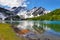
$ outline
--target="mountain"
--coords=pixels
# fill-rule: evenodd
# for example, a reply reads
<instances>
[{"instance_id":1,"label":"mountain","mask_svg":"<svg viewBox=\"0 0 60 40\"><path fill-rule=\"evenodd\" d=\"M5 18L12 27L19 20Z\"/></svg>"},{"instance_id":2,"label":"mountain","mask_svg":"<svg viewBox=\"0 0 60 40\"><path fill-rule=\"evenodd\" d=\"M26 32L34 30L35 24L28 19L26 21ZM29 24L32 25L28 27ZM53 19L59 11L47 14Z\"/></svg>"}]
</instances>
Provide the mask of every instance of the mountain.
<instances>
[{"instance_id":1,"label":"mountain","mask_svg":"<svg viewBox=\"0 0 60 40\"><path fill-rule=\"evenodd\" d=\"M13 14L11 11L0 7L0 12L6 15L10 15Z\"/></svg>"},{"instance_id":2,"label":"mountain","mask_svg":"<svg viewBox=\"0 0 60 40\"><path fill-rule=\"evenodd\" d=\"M3 19L4 19L12 15L14 15L14 13L9 10L5 9L0 7L0 18Z\"/></svg>"},{"instance_id":3,"label":"mountain","mask_svg":"<svg viewBox=\"0 0 60 40\"><path fill-rule=\"evenodd\" d=\"M14 20L15 18L18 19L14 16L19 16L21 18L19 19L24 19L28 18L37 17L48 13L48 12L45 8L41 7L35 7L30 10L27 10L27 8L19 6L20 7L14 7L11 9L5 9L0 7L0 12L2 13L1 16L2 14L7 18L5 19L9 19L10 18L11 20L11 16Z\"/></svg>"},{"instance_id":4,"label":"mountain","mask_svg":"<svg viewBox=\"0 0 60 40\"><path fill-rule=\"evenodd\" d=\"M2 15L3 17L2 17L1 18L2 20L3 18L4 17L6 17L4 19L12 19L11 18L11 16L14 20L15 17L17 20L17 16L16 18L17 14L19 14L25 10L25 7L19 7L21 6L17 7L13 7L12 9L8 9L2 8L0 6L0 12L1 16L0 14L1 17ZM18 18L19 18L19 17L18 16Z\"/></svg>"},{"instance_id":5,"label":"mountain","mask_svg":"<svg viewBox=\"0 0 60 40\"><path fill-rule=\"evenodd\" d=\"M35 16L43 14L45 10L46 9L42 7L38 7L40 8L37 8L37 10L34 10L36 11L31 14Z\"/></svg>"},{"instance_id":6,"label":"mountain","mask_svg":"<svg viewBox=\"0 0 60 40\"><path fill-rule=\"evenodd\" d=\"M50 12L51 13L46 14L36 17L31 18L28 20L60 20L60 9L57 9Z\"/></svg>"},{"instance_id":7,"label":"mountain","mask_svg":"<svg viewBox=\"0 0 60 40\"><path fill-rule=\"evenodd\" d=\"M50 12L51 11L49 11L42 7L34 7L34 8L28 11L27 14L29 17L30 18L35 17L46 14Z\"/></svg>"},{"instance_id":8,"label":"mountain","mask_svg":"<svg viewBox=\"0 0 60 40\"><path fill-rule=\"evenodd\" d=\"M16 13L20 12L22 9L22 11L26 9L27 8L23 7L19 6L20 7L15 8L17 7L13 8L16 9L12 12Z\"/></svg>"},{"instance_id":9,"label":"mountain","mask_svg":"<svg viewBox=\"0 0 60 40\"><path fill-rule=\"evenodd\" d=\"M32 18L33 17L42 15L46 13L47 15L48 12L45 8L41 7L35 7L30 10L28 10L24 7L18 7L15 11L15 13L17 13L19 17L20 15L20 17L25 19L28 18Z\"/></svg>"}]
</instances>

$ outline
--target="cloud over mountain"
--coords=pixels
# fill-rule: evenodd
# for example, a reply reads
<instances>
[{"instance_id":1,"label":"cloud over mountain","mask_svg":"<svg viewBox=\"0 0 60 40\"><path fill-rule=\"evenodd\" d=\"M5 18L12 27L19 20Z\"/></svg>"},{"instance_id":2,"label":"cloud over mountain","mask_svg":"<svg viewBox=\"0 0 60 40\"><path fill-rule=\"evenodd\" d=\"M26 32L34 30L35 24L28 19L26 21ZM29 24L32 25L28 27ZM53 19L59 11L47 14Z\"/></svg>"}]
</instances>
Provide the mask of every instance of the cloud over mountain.
<instances>
[{"instance_id":1,"label":"cloud over mountain","mask_svg":"<svg viewBox=\"0 0 60 40\"><path fill-rule=\"evenodd\" d=\"M4 6L8 6L12 8L12 7L16 7L21 6L27 7L27 3L26 0L0 0L0 4Z\"/></svg>"}]
</instances>

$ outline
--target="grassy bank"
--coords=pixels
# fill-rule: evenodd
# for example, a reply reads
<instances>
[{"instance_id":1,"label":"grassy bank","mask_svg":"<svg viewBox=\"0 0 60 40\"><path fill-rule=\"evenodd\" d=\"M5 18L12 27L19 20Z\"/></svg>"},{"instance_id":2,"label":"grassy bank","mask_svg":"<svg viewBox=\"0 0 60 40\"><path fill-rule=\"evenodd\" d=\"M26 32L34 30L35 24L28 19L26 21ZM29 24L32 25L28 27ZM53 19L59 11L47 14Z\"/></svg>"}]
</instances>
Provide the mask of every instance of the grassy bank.
<instances>
[{"instance_id":1,"label":"grassy bank","mask_svg":"<svg viewBox=\"0 0 60 40\"><path fill-rule=\"evenodd\" d=\"M24 40L19 37L17 37L13 30L10 26L12 25L8 24L1 24L0 22L0 40Z\"/></svg>"}]
</instances>

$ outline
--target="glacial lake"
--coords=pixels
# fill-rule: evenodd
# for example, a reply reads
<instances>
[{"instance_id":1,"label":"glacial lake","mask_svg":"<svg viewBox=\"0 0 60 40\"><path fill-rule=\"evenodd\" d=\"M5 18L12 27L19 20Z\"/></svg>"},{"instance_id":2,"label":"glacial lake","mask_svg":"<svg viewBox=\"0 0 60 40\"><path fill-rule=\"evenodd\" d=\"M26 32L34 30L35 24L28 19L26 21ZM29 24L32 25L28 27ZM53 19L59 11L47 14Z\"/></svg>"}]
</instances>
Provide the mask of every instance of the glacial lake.
<instances>
[{"instance_id":1,"label":"glacial lake","mask_svg":"<svg viewBox=\"0 0 60 40\"><path fill-rule=\"evenodd\" d=\"M60 21L15 21L11 22L7 22L5 23L9 23L13 26L11 26L14 30L17 36L25 38L27 40L60 40Z\"/></svg>"}]
</instances>

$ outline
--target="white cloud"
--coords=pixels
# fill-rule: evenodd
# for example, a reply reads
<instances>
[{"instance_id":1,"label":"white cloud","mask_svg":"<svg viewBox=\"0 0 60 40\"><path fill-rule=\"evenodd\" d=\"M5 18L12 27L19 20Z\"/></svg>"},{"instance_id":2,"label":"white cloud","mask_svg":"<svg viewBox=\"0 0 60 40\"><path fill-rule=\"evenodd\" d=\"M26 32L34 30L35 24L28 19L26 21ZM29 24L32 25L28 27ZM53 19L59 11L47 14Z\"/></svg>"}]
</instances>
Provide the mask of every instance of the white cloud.
<instances>
[{"instance_id":1,"label":"white cloud","mask_svg":"<svg viewBox=\"0 0 60 40\"><path fill-rule=\"evenodd\" d=\"M5 5L6 7L6 5L10 7L12 7L17 6L15 7L21 6L25 6L26 8L27 5L26 0L0 0L0 4L3 5Z\"/></svg>"}]
</instances>

